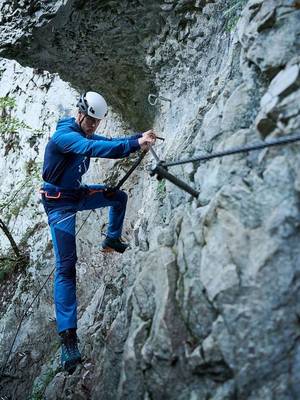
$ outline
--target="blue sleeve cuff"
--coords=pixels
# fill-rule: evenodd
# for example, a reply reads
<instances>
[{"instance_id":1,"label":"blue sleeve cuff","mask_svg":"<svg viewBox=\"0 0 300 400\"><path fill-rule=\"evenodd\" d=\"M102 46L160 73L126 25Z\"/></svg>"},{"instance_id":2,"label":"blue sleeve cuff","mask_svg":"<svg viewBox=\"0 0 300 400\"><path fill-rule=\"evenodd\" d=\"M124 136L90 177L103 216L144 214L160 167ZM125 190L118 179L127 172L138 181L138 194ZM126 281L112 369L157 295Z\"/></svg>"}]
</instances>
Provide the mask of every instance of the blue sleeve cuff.
<instances>
[{"instance_id":1,"label":"blue sleeve cuff","mask_svg":"<svg viewBox=\"0 0 300 400\"><path fill-rule=\"evenodd\" d=\"M130 150L130 152L134 152L138 150L140 150L140 145L138 141L138 139L132 139L134 140L129 140Z\"/></svg>"},{"instance_id":2,"label":"blue sleeve cuff","mask_svg":"<svg viewBox=\"0 0 300 400\"><path fill-rule=\"evenodd\" d=\"M138 139L142 137L143 133L138 133L138 134L130 136L129 139L129 140L133 140Z\"/></svg>"}]
</instances>

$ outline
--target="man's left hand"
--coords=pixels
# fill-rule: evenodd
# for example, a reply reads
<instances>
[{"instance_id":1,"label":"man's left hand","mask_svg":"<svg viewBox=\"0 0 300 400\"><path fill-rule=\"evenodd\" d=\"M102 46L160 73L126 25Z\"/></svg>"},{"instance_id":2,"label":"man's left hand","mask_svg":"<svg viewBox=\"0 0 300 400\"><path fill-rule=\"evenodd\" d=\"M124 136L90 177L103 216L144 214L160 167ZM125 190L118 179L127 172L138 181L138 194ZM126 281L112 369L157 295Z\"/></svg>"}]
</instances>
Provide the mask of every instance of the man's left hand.
<instances>
[{"instance_id":1,"label":"man's left hand","mask_svg":"<svg viewBox=\"0 0 300 400\"><path fill-rule=\"evenodd\" d=\"M143 151L147 151L149 150L151 145L155 144L156 138L156 134L152 129L143 133L141 138L139 139L139 143Z\"/></svg>"}]
</instances>

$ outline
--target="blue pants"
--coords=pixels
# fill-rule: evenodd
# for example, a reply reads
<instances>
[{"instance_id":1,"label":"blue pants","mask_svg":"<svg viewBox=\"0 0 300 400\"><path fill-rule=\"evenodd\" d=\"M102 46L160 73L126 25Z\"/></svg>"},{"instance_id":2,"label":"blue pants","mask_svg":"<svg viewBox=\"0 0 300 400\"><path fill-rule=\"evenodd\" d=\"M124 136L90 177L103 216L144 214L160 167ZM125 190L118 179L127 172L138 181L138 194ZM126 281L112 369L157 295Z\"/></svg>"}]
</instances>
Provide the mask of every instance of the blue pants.
<instances>
[{"instance_id":1,"label":"blue pants","mask_svg":"<svg viewBox=\"0 0 300 400\"><path fill-rule=\"evenodd\" d=\"M118 238L121 236L122 228L126 210L127 196L125 192L121 191L116 191L112 196L108 196L103 192L97 192L97 190L105 188L100 185L90 185L88 190L83 191L74 199L47 199L43 195L43 203L46 211L51 232L56 262L56 267L54 283L54 298L57 326L58 333L71 328L77 328L77 312L76 289L76 270L75 266L77 261L75 231L76 215L77 211L89 210L109 206L109 221L107 235L112 238Z\"/></svg>"}]
</instances>

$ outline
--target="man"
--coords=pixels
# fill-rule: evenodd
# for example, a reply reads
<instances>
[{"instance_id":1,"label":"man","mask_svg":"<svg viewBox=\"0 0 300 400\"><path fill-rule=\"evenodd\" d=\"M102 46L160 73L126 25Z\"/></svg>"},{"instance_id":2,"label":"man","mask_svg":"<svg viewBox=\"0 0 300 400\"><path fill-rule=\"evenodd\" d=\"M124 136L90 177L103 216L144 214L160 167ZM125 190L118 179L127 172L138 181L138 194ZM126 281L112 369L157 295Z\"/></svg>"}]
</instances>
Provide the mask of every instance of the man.
<instances>
[{"instance_id":1,"label":"man","mask_svg":"<svg viewBox=\"0 0 300 400\"><path fill-rule=\"evenodd\" d=\"M110 193L103 185L82 185L81 180L83 174L88 170L91 157L112 158L123 158L140 149L147 151L150 145L155 143L156 135L152 130L133 136L111 139L94 134L102 118L106 116L108 108L105 100L100 94L93 92L88 92L81 96L77 104L78 110L76 118L68 118L59 121L55 132L46 146L44 159L43 174L44 185L41 190L43 204L48 217L56 260L56 266L54 286L54 297L57 325L57 329L61 339L61 358L62 366L71 373L82 359L78 349L76 332L77 326L76 273L75 265L77 260L75 236L75 218L78 211L94 209L101 207L110 207L107 235L102 244L102 252L113 251L123 253L128 245L121 240L121 234L126 209L127 197L126 193L119 190Z\"/></svg>"}]
</instances>

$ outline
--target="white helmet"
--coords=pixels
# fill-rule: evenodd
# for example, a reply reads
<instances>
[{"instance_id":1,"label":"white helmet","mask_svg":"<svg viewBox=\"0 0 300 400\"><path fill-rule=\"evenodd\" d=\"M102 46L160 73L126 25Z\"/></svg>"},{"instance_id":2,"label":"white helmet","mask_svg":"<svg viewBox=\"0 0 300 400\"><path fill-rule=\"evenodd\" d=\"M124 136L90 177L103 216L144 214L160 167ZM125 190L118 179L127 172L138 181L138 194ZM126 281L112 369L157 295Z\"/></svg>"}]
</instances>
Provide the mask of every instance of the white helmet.
<instances>
[{"instance_id":1,"label":"white helmet","mask_svg":"<svg viewBox=\"0 0 300 400\"><path fill-rule=\"evenodd\" d=\"M108 107L106 102L104 98L99 94L98 93L89 91L80 96L80 98L77 104L77 106L81 112L95 118L100 119L104 118L106 116L108 111Z\"/></svg>"}]
</instances>

